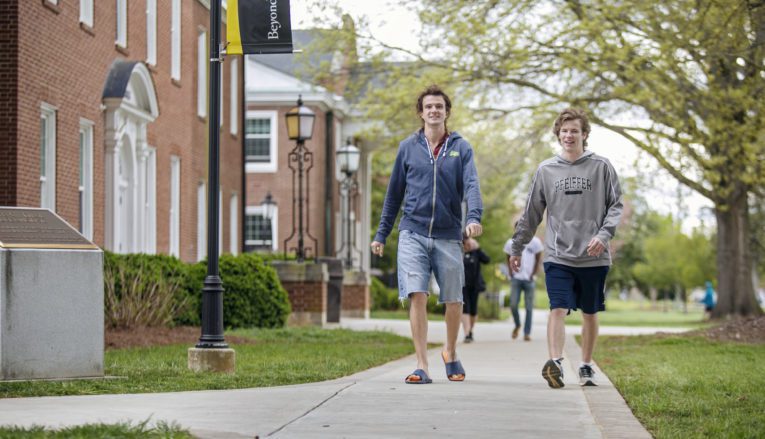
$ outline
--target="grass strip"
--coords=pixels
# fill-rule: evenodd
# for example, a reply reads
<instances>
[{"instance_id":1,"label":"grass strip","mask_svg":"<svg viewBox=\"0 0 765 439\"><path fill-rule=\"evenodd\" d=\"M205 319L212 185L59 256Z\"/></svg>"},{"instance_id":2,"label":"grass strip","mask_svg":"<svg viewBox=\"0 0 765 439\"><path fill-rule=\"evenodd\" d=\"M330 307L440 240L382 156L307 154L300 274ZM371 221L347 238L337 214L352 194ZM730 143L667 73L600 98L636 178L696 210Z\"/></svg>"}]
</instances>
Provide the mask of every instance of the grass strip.
<instances>
[{"instance_id":1,"label":"grass strip","mask_svg":"<svg viewBox=\"0 0 765 439\"><path fill-rule=\"evenodd\" d=\"M639 421L657 438L735 437L746 438L763 437L765 422L762 410L765 405L765 376L762 372L762 366L765 362L765 345L753 345L710 341L703 338L678 335L662 336L600 337L594 359L621 393Z\"/></svg>"},{"instance_id":2,"label":"grass strip","mask_svg":"<svg viewBox=\"0 0 765 439\"><path fill-rule=\"evenodd\" d=\"M189 431L175 424L169 424L161 421L150 427L147 421L137 424L128 423L106 424L89 424L59 429L50 429L42 426L24 427L0 427L0 439L62 439L66 438L89 439L101 439L105 438L116 439L190 439L194 437Z\"/></svg>"},{"instance_id":3,"label":"grass strip","mask_svg":"<svg viewBox=\"0 0 765 439\"><path fill-rule=\"evenodd\" d=\"M179 345L113 350L105 352L105 375L124 377L123 379L5 382L0 384L0 398L19 397L129 393L149 393L265 387L323 381L349 375L414 353L411 340L391 333L375 331L356 332L344 329L329 330L317 328L287 328L283 329L257 329L232 331L228 334L251 338L256 344L230 345L236 352L236 370L234 374L194 373L187 366L187 345Z\"/></svg>"}]
</instances>

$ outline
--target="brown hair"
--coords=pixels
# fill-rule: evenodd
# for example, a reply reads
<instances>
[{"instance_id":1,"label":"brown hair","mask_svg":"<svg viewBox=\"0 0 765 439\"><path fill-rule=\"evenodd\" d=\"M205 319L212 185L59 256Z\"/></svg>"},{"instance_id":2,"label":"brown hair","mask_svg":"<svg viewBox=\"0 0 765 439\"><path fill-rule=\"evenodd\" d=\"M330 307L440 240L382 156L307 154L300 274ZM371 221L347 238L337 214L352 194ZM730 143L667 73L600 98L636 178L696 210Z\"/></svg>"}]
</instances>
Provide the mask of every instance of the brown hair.
<instances>
[{"instance_id":1,"label":"brown hair","mask_svg":"<svg viewBox=\"0 0 765 439\"><path fill-rule=\"evenodd\" d=\"M559 137L560 130L563 123L568 121L579 120L583 134L589 134L591 130L587 115L584 110L577 108L566 108L559 114L554 123L553 130L557 140L560 142ZM583 142L583 146L586 150L587 142L587 138L585 138Z\"/></svg>"},{"instance_id":2,"label":"brown hair","mask_svg":"<svg viewBox=\"0 0 765 439\"><path fill-rule=\"evenodd\" d=\"M418 116L424 112L423 103L424 97L429 96L441 96L445 102L446 116L447 120L450 114L452 105L449 97L439 86L434 84L429 86L423 91L419 94L417 101L416 108ZM448 128L446 131L448 132ZM423 123L424 126L424 120Z\"/></svg>"}]
</instances>

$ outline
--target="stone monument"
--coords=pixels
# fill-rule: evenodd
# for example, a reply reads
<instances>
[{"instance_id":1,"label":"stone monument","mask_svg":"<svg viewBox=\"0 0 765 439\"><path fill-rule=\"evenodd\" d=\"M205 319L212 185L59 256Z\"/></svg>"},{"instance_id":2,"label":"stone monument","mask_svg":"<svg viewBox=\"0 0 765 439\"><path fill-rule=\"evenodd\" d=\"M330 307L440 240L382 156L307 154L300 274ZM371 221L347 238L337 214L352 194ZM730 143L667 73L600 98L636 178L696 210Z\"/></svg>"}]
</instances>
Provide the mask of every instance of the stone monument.
<instances>
[{"instance_id":1,"label":"stone monument","mask_svg":"<svg viewBox=\"0 0 765 439\"><path fill-rule=\"evenodd\" d=\"M103 376L104 329L103 252L57 215L47 209L31 208L0 207L0 380L60 379Z\"/></svg>"}]
</instances>

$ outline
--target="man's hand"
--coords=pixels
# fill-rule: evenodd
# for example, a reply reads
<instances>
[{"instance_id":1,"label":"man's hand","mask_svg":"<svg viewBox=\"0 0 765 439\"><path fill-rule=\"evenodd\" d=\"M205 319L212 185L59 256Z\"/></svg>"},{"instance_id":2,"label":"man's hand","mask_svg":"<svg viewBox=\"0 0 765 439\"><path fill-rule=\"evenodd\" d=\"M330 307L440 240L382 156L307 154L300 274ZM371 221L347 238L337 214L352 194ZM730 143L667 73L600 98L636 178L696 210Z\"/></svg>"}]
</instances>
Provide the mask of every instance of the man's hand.
<instances>
[{"instance_id":1,"label":"man's hand","mask_svg":"<svg viewBox=\"0 0 765 439\"><path fill-rule=\"evenodd\" d=\"M372 253L382 258L384 249L384 244L376 241L373 241L371 244Z\"/></svg>"},{"instance_id":2,"label":"man's hand","mask_svg":"<svg viewBox=\"0 0 765 439\"><path fill-rule=\"evenodd\" d=\"M521 257L519 256L510 256L509 259L509 265L512 272L513 273L518 273L520 270Z\"/></svg>"},{"instance_id":3,"label":"man's hand","mask_svg":"<svg viewBox=\"0 0 765 439\"><path fill-rule=\"evenodd\" d=\"M467 237L472 238L480 236L482 233L482 228L481 224L477 223L471 223L466 226L466 228L465 232L467 236Z\"/></svg>"},{"instance_id":4,"label":"man's hand","mask_svg":"<svg viewBox=\"0 0 765 439\"><path fill-rule=\"evenodd\" d=\"M605 251L606 247L597 237L593 237L588 244L587 249L587 254L590 256L594 256L596 257L601 255Z\"/></svg>"}]
</instances>

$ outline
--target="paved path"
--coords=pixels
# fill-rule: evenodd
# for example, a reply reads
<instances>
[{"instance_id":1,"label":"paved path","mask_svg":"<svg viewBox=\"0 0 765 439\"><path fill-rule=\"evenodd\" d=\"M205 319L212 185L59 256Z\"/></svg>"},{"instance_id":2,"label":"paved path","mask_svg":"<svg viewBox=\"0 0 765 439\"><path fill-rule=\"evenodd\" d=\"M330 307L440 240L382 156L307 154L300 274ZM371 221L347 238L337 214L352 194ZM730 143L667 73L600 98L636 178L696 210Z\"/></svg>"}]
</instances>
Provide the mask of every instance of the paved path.
<instances>
[{"instance_id":1,"label":"paved path","mask_svg":"<svg viewBox=\"0 0 765 439\"><path fill-rule=\"evenodd\" d=\"M509 340L509 323L480 323L475 332L476 343L459 345L458 353L467 371L467 381L460 383L447 381L438 348L430 351L430 370L434 383L430 385L405 385L402 380L413 368L415 359L411 356L341 379L312 384L253 389L172 393L0 399L0 425L45 425L56 427L99 422L112 423L124 421L162 420L176 422L201 438L446 438L466 437L489 438L537 438L560 437L591 438L650 438L649 434L635 419L618 393L601 372L599 387L581 388L575 383L580 351L571 334L567 340L565 368L566 388L551 390L541 378L541 367L547 357L544 339L544 313L539 313L530 341ZM383 329L408 335L408 321L345 319L341 326L356 329ZM443 341L444 322L432 322L428 339L434 342ZM628 333L656 331L630 328Z\"/></svg>"}]
</instances>

